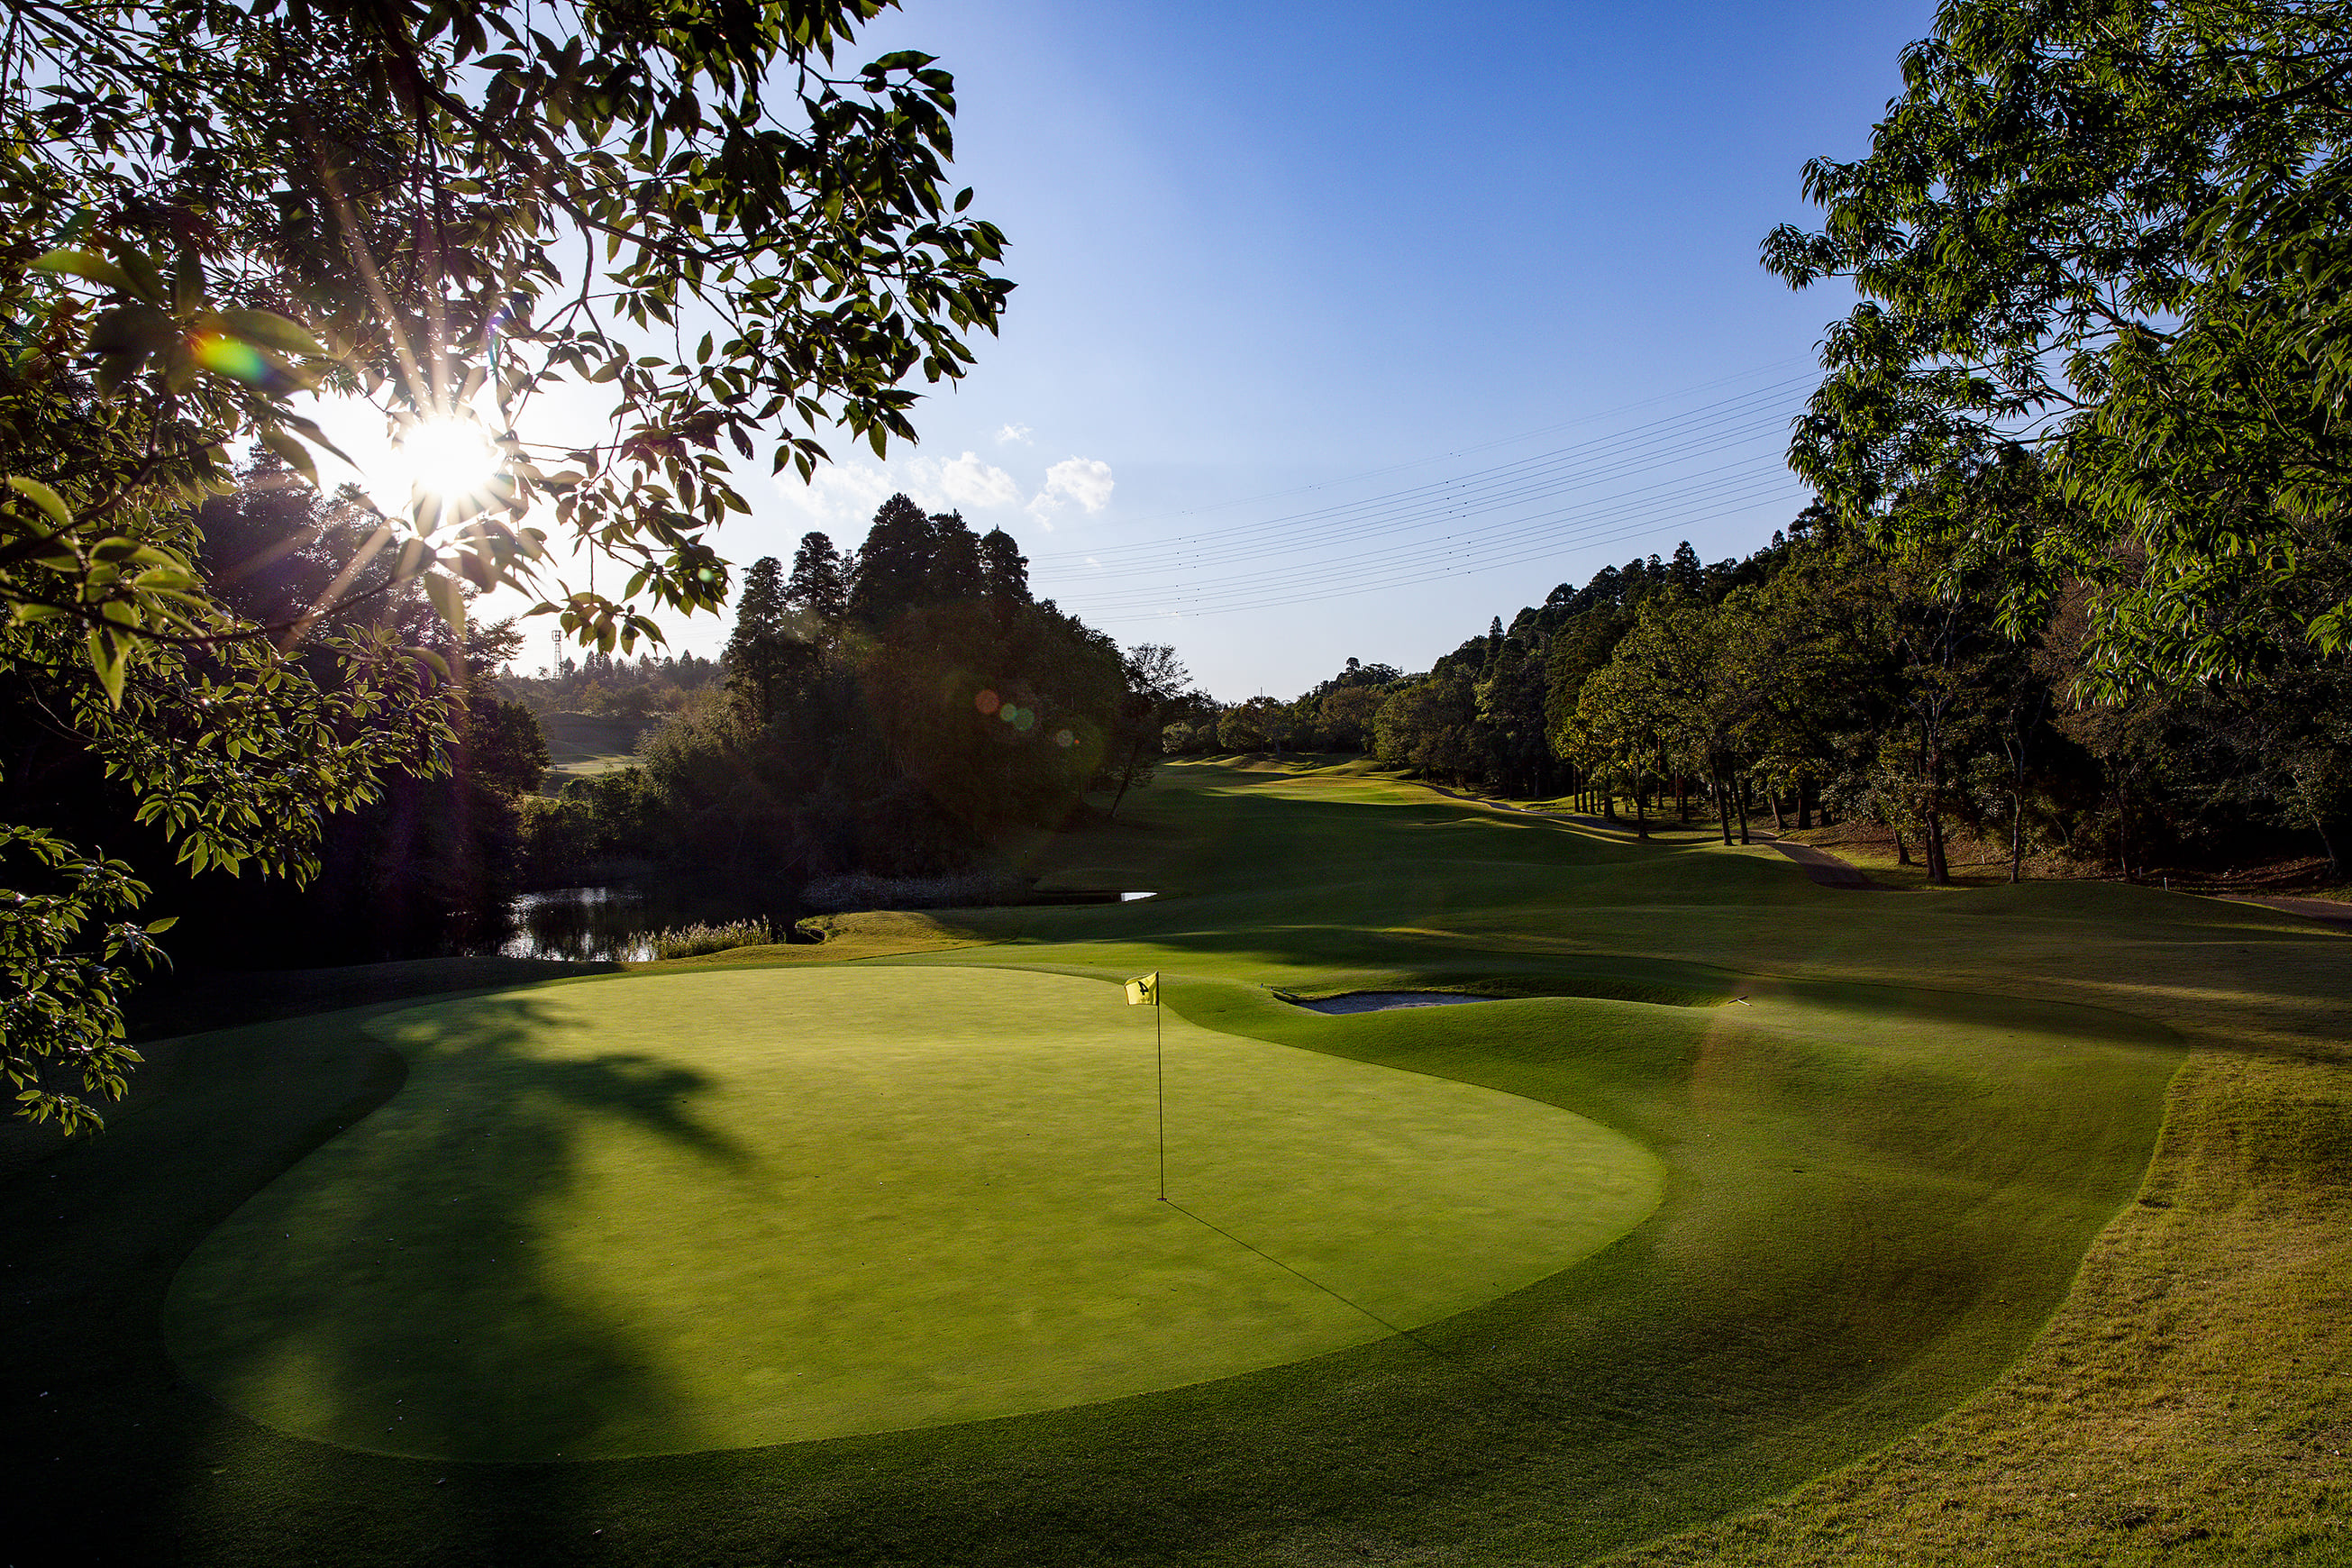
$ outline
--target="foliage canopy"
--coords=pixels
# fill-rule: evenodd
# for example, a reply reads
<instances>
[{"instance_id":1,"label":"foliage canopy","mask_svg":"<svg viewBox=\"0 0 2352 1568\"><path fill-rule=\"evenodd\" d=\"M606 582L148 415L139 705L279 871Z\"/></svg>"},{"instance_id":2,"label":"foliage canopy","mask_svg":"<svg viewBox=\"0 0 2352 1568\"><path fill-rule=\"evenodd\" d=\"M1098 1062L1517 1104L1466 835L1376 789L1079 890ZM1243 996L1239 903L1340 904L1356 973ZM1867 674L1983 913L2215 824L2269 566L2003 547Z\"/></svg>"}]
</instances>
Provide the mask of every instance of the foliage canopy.
<instances>
[{"instance_id":1,"label":"foliage canopy","mask_svg":"<svg viewBox=\"0 0 2352 1568\"><path fill-rule=\"evenodd\" d=\"M441 771L465 712L463 626L468 593L509 582L535 585L565 631L604 651L661 637L653 615L716 608L729 586L710 531L747 506L724 453L812 472L829 428L875 447L912 437L913 379L954 380L1005 306L1001 234L945 189L954 83L929 56L904 50L854 68L839 53L888 0L514 4L512 0L22 0L0 31L0 667L12 700L88 744L193 868L253 866L299 879L317 867L319 813L373 799L384 770ZM208 574L198 506L232 489L236 449L256 444L309 479L328 442L304 398L366 397L404 438L440 421L481 426L503 460L494 482L371 514L340 568L309 601L256 611ZM0 1063L30 1113L94 1121L88 1100L47 1080L79 1069L86 1095L120 1090L119 963L146 949L127 923L107 926L100 957L76 932L100 911L128 916L142 895L134 878L57 837L11 780L10 882L0 942L13 984ZM531 408L562 388L597 409L601 426L534 446ZM419 647L384 606L421 587L457 635L446 647ZM626 576L596 586L600 556Z\"/></svg>"},{"instance_id":2,"label":"foliage canopy","mask_svg":"<svg viewBox=\"0 0 2352 1568\"><path fill-rule=\"evenodd\" d=\"M2039 626L2071 580L2094 582L2092 684L2105 692L2260 673L2292 642L2336 654L2352 633L2352 456L2345 417L2352 378L2352 6L2332 0L1946 0L1931 37L1905 53L1905 85L1861 160L1809 164L1805 190L1826 212L1818 232L1782 226L1765 241L1765 263L1797 288L1841 276L1864 296L1824 342L1825 379L1792 440L1791 465L1847 516L1874 518L1896 537L1952 542L1956 572L1997 568L2012 631Z\"/></svg>"}]
</instances>

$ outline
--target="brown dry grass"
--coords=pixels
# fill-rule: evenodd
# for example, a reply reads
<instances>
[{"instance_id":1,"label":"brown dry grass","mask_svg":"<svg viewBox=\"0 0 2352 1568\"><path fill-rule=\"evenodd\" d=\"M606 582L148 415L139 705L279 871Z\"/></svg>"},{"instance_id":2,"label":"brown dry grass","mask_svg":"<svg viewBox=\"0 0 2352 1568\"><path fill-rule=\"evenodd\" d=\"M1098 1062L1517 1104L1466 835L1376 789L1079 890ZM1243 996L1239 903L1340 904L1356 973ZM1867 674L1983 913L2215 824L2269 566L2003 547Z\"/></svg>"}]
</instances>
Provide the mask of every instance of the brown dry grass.
<instances>
[{"instance_id":1,"label":"brown dry grass","mask_svg":"<svg viewBox=\"0 0 2352 1568\"><path fill-rule=\"evenodd\" d=\"M2303 1051L2266 1051L2244 1038L2199 1052L2172 1087L2164 1131L2140 1197L2095 1241L2068 1298L2032 1349L1983 1395L1901 1443L1752 1513L1610 1560L1628 1563L1915 1564L2018 1563L2327 1563L2352 1562L2352 1048L2305 1038Z\"/></svg>"}]
</instances>

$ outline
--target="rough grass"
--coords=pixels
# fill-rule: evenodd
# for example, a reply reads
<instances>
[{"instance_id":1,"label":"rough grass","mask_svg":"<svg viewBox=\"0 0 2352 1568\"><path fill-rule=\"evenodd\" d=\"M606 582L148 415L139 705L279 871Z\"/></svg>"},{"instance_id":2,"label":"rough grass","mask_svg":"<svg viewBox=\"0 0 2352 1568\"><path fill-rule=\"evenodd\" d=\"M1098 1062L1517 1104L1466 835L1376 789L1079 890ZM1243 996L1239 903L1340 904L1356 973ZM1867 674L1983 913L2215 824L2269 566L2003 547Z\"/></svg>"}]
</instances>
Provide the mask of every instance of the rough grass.
<instances>
[{"instance_id":1,"label":"rough grass","mask_svg":"<svg viewBox=\"0 0 2352 1568\"><path fill-rule=\"evenodd\" d=\"M1033 874L1082 863L1092 884L1163 889L1150 903L845 921L823 946L743 951L669 968L881 962L1057 970L1101 980L1159 967L1176 1011L1201 1027L1497 1089L1571 1110L1639 1140L1667 1164L1667 1198L1652 1219L1583 1265L1418 1333L1181 1390L921 1433L601 1464L457 1466L388 1458L286 1437L225 1411L178 1378L156 1332L164 1289L183 1258L252 1192L397 1090L407 1067L345 1014L188 1041L147 1110L0 1188L16 1311L7 1453L77 1560L801 1563L1563 1563L1638 1546L1667 1561L2326 1561L2343 1546L2347 1340L2343 1205L2352 1122L2343 1026L2346 936L2258 909L2089 884L1870 896L1817 889L1770 853L1646 845L1446 801L1357 768L1322 774L1297 764L1173 765L1115 825L1038 850ZM1561 988L1629 983L1748 1000L1694 1008L1568 995L1339 1019L1299 1014L1266 989L1410 988L1442 977ZM548 1148L550 1181L572 1179L562 1139Z\"/></svg>"},{"instance_id":2,"label":"rough grass","mask_svg":"<svg viewBox=\"0 0 2352 1568\"><path fill-rule=\"evenodd\" d=\"M767 921L756 919L718 923L698 922L653 933L646 940L655 960L691 958L739 948L775 946Z\"/></svg>"}]
</instances>

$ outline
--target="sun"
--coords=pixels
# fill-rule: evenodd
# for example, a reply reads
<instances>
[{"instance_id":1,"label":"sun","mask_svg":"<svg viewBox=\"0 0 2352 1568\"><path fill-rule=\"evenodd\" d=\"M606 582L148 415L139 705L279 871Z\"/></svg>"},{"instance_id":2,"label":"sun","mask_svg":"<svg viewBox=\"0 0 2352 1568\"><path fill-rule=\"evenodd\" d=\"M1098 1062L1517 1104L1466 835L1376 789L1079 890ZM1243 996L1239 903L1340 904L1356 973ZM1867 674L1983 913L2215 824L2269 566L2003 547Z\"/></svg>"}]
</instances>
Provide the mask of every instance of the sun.
<instances>
[{"instance_id":1,"label":"sun","mask_svg":"<svg viewBox=\"0 0 2352 1568\"><path fill-rule=\"evenodd\" d=\"M503 487L505 456L479 422L458 416L435 416L410 422L398 438L397 458L409 483L412 497L420 510L446 515L476 511L491 503Z\"/></svg>"}]
</instances>

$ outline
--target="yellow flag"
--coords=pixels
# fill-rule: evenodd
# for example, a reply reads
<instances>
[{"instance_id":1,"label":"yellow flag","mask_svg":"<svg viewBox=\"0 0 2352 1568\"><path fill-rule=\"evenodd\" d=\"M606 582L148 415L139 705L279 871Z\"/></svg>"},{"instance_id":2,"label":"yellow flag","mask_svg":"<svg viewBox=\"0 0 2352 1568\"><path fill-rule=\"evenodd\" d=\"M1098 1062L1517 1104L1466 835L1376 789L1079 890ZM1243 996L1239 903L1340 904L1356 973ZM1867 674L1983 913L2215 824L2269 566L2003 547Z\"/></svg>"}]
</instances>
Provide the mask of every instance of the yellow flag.
<instances>
[{"instance_id":1,"label":"yellow flag","mask_svg":"<svg viewBox=\"0 0 2352 1568\"><path fill-rule=\"evenodd\" d=\"M1157 1005L1159 1002L1160 975L1157 971L1147 975L1129 980L1125 984L1129 1005Z\"/></svg>"}]
</instances>

